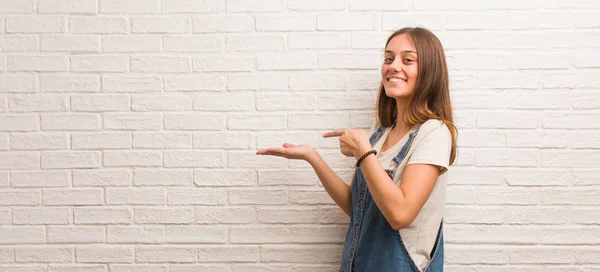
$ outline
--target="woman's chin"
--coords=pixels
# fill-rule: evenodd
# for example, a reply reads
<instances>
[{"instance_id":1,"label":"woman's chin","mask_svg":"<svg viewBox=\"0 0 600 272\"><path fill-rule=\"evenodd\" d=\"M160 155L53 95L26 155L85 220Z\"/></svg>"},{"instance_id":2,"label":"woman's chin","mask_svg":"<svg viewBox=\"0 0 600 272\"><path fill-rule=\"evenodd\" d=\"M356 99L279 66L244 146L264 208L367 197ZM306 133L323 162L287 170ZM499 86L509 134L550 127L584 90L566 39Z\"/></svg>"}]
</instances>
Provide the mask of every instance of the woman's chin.
<instances>
[{"instance_id":1,"label":"woman's chin","mask_svg":"<svg viewBox=\"0 0 600 272\"><path fill-rule=\"evenodd\" d=\"M395 98L408 98L410 95L410 91L406 90L407 89L393 88L387 88L386 87L385 92L388 97Z\"/></svg>"}]
</instances>

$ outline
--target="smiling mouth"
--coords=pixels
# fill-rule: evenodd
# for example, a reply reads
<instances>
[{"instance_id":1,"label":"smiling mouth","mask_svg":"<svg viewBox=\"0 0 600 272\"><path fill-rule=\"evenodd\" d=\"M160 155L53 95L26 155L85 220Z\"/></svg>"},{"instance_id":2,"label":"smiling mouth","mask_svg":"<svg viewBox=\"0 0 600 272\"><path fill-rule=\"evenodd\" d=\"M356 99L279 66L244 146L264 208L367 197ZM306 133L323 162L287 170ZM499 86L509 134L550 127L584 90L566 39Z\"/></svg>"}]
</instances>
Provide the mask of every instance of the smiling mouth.
<instances>
[{"instance_id":1,"label":"smiling mouth","mask_svg":"<svg viewBox=\"0 0 600 272\"><path fill-rule=\"evenodd\" d=\"M407 81L406 79L395 77L391 77L387 78L388 82L395 83L406 83Z\"/></svg>"}]
</instances>

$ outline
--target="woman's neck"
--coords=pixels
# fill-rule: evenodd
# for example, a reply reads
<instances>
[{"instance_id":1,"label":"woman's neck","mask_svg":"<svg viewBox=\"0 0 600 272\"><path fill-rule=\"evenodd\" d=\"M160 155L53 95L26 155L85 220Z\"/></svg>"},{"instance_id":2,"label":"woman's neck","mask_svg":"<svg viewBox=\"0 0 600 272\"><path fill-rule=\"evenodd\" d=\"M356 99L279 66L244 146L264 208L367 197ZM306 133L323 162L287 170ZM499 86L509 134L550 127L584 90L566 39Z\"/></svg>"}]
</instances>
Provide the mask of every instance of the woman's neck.
<instances>
[{"instance_id":1,"label":"woman's neck","mask_svg":"<svg viewBox=\"0 0 600 272\"><path fill-rule=\"evenodd\" d=\"M397 112L396 122L395 123L392 129L393 131L401 133L410 130L411 126L411 125L405 123L404 120L404 113L407 105L407 101L406 99L402 99L396 98Z\"/></svg>"}]
</instances>

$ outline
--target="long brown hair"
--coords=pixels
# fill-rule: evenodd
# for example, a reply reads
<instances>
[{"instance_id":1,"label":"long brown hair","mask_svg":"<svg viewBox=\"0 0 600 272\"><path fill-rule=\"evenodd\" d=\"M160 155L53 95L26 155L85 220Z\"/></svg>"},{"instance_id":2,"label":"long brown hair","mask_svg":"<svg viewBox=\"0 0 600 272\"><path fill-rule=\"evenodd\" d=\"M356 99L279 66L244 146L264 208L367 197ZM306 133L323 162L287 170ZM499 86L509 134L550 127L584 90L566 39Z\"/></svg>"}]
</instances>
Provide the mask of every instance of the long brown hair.
<instances>
[{"instance_id":1,"label":"long brown hair","mask_svg":"<svg viewBox=\"0 0 600 272\"><path fill-rule=\"evenodd\" d=\"M450 130L452 138L452 149L449 163L452 164L456 161L457 145L457 130L453 123L453 118L449 90L449 84L448 73L444 51L440 41L434 34L425 28L413 27L399 29L391 34L387 40L385 48L394 37L405 33L412 41L418 53L418 74L415 88L408 100L408 104L403 115L404 122L412 126L421 124L430 119L438 119L448 126ZM377 105L377 121L381 126L390 127L396 122L397 114L397 107L395 99L387 96L382 81L380 84Z\"/></svg>"}]
</instances>

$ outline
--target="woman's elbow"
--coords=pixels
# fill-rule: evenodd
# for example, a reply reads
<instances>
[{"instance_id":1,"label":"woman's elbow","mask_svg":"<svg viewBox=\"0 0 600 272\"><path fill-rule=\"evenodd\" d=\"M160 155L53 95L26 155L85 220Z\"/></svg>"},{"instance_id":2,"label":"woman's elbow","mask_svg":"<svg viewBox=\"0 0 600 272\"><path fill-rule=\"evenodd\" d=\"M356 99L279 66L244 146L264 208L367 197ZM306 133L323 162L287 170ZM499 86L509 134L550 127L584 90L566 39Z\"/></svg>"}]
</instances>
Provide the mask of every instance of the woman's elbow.
<instances>
[{"instance_id":1,"label":"woman's elbow","mask_svg":"<svg viewBox=\"0 0 600 272\"><path fill-rule=\"evenodd\" d=\"M389 222L392 229L397 230L397 231L407 227L414 221L414 217L409 215L403 214L399 214L401 215L397 215Z\"/></svg>"}]
</instances>

